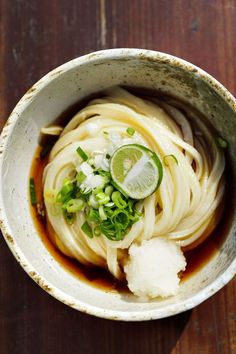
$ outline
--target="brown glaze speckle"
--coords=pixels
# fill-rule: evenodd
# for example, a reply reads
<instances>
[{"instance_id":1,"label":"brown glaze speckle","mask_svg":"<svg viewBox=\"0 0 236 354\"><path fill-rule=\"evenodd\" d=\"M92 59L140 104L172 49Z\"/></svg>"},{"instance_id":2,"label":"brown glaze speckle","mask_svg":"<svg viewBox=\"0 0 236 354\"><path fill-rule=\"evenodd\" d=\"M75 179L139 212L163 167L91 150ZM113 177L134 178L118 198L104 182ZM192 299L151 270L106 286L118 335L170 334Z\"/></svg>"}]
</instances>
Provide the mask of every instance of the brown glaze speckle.
<instances>
[{"instance_id":1,"label":"brown glaze speckle","mask_svg":"<svg viewBox=\"0 0 236 354\"><path fill-rule=\"evenodd\" d=\"M57 70L50 73L50 76L54 76L58 75L64 71L65 70L60 69L62 70Z\"/></svg>"},{"instance_id":2,"label":"brown glaze speckle","mask_svg":"<svg viewBox=\"0 0 236 354\"><path fill-rule=\"evenodd\" d=\"M5 235L5 236L8 241L9 242L13 244L14 243L14 239L8 234Z\"/></svg>"},{"instance_id":3,"label":"brown glaze speckle","mask_svg":"<svg viewBox=\"0 0 236 354\"><path fill-rule=\"evenodd\" d=\"M91 59L89 60L97 58L99 55L96 53L90 53L92 54L88 54L88 59Z\"/></svg>"},{"instance_id":4,"label":"brown glaze speckle","mask_svg":"<svg viewBox=\"0 0 236 354\"><path fill-rule=\"evenodd\" d=\"M35 271L30 271L29 274L36 283L44 290L49 293L52 291L52 288L47 284L45 282Z\"/></svg>"},{"instance_id":5,"label":"brown glaze speckle","mask_svg":"<svg viewBox=\"0 0 236 354\"><path fill-rule=\"evenodd\" d=\"M36 92L36 87L32 86L26 93L26 95L32 94L35 90Z\"/></svg>"}]
</instances>

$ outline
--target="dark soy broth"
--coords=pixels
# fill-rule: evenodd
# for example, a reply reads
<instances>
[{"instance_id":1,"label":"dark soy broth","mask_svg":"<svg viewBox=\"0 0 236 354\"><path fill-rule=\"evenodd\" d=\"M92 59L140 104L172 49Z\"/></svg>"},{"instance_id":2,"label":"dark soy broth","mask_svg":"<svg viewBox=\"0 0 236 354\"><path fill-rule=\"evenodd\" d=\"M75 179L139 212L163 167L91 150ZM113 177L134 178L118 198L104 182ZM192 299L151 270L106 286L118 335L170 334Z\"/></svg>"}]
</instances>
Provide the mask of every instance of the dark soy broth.
<instances>
[{"instance_id":1,"label":"dark soy broth","mask_svg":"<svg viewBox=\"0 0 236 354\"><path fill-rule=\"evenodd\" d=\"M226 167L225 171L226 189L224 199L227 203L222 202L218 211L218 218L222 220L215 220L215 224L218 224L214 231L204 240L204 235L200 236L204 241L197 246L191 250L183 250L187 261L187 269L180 275L183 282L194 273L200 270L212 257L216 255L224 241L231 224L233 212L232 199L232 186L228 177L230 176L230 162L226 155ZM92 285L107 291L120 291L125 292L129 291L125 282L117 281L107 270L97 267L91 267L85 266L74 260L64 255L55 247L50 238L46 223L46 218L39 215L37 207L31 207L31 210L33 219L38 232L44 244L53 257L62 267L78 278ZM34 160L32 164L31 172L30 176L34 178L37 201L43 205L43 194L42 177L44 168L47 164L48 160L48 153L58 137L45 137L39 140L39 146L36 152ZM103 94L97 94L83 100L69 108L59 116L54 123L63 126L83 107L86 105L91 98L99 97ZM140 90L134 90L141 96L147 96L147 92L140 92ZM161 96L158 93L158 97L166 101L166 96ZM181 102L178 108L181 110L182 104ZM148 96L154 96L149 91Z\"/></svg>"}]
</instances>

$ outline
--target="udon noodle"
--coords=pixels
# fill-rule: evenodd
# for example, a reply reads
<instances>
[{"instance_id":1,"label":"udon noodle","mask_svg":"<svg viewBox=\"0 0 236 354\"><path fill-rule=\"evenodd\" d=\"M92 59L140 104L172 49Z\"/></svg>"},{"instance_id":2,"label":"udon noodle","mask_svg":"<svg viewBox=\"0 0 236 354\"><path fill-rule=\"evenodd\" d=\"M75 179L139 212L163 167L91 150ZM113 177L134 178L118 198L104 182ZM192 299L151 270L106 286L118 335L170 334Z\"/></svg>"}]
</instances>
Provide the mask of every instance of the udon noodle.
<instances>
[{"instance_id":1,"label":"udon noodle","mask_svg":"<svg viewBox=\"0 0 236 354\"><path fill-rule=\"evenodd\" d=\"M43 183L45 204L52 242L66 255L76 259L83 264L105 267L117 278L121 279L124 273L123 269L129 257L129 247L134 244L139 245L146 240L155 239L160 237L172 241L182 248L191 248L198 243L202 236L206 237L212 230L217 209L221 202L224 191L223 173L225 164L224 154L218 146L212 133L200 120L194 126L180 110L164 101L154 98L150 99L140 98L120 88L115 88L107 91L104 97L93 100L73 117L61 132L55 126L55 134L61 133L52 149L49 158L49 162L44 171ZM80 147L90 155L102 154L108 151L111 155L119 146L134 143L138 143L156 152L163 164L163 179L156 192L144 199L137 202L137 208L142 214L138 221L134 223L122 240L116 241L110 240L104 236L90 238L80 229L85 220L85 212L81 211L76 214L76 218L72 224L68 223L61 212L55 211L55 207L47 197L47 191L52 190L60 191L65 178L72 177L81 162L76 151L79 142ZM133 127L136 135L128 137L123 134L128 127ZM44 133L54 134L54 127L44 128ZM170 157L165 161L166 156Z\"/></svg>"}]
</instances>

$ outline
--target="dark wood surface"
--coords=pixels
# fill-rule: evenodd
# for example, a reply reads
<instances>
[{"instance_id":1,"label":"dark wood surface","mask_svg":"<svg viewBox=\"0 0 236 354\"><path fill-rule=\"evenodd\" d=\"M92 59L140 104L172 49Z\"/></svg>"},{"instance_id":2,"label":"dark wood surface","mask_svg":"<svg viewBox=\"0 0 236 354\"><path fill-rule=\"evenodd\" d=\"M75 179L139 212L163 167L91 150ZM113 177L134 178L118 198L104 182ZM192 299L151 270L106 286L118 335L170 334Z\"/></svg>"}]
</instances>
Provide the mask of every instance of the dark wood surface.
<instances>
[{"instance_id":1,"label":"dark wood surface","mask_svg":"<svg viewBox=\"0 0 236 354\"><path fill-rule=\"evenodd\" d=\"M41 77L53 68L79 55L103 48L122 47L132 47L154 49L179 56L203 68L225 85L232 93L236 95L236 0L65 0L0 0L0 124L2 125L17 102L26 90ZM220 292L193 310L171 318L143 323L131 323L113 322L92 317L73 310L60 303L41 290L24 272L16 262L2 238L0 238L0 354L70 354L74 353L89 354L95 353L108 354L209 354L223 354L236 353L236 278L232 281Z\"/></svg>"}]
</instances>

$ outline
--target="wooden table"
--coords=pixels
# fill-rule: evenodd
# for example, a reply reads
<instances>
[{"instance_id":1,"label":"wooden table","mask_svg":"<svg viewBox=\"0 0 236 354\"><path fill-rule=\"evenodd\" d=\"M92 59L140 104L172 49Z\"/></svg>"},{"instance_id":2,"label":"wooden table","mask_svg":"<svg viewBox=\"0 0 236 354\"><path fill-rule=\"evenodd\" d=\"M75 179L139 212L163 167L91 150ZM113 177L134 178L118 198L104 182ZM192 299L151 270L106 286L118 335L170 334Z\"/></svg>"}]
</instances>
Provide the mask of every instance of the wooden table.
<instances>
[{"instance_id":1,"label":"wooden table","mask_svg":"<svg viewBox=\"0 0 236 354\"><path fill-rule=\"evenodd\" d=\"M117 47L130 47L154 49L179 56L203 68L225 85L232 93L236 95L236 0L70 0L0 0L0 122L2 126L8 115L25 91L35 82L53 68L73 58L98 49ZM113 322L92 317L71 309L60 303L44 292L27 276L14 259L5 243L1 237L0 242L0 354L70 354L74 353L89 354L95 353L108 354L168 354L223 354L236 353L236 279L232 281L220 292L195 309L171 318L143 323L131 323Z\"/></svg>"}]
</instances>

